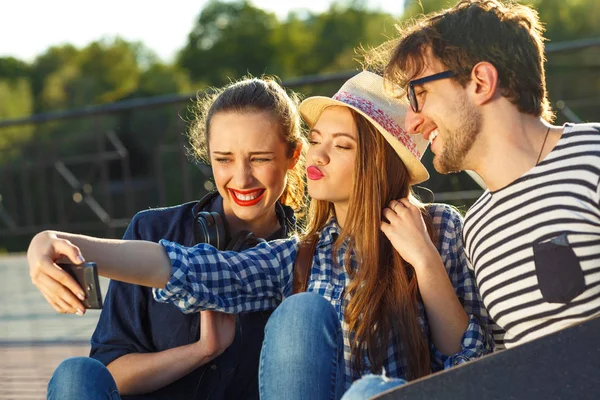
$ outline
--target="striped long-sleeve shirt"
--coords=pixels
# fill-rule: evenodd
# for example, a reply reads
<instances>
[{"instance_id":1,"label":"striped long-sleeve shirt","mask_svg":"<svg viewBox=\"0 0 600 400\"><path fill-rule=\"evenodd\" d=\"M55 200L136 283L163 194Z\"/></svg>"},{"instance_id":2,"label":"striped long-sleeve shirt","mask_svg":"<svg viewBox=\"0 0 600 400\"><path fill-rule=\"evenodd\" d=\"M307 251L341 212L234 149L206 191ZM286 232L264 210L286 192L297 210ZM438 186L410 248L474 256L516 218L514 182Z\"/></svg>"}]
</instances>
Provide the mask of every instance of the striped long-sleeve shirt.
<instances>
[{"instance_id":1,"label":"striped long-sleeve shirt","mask_svg":"<svg viewBox=\"0 0 600 400\"><path fill-rule=\"evenodd\" d=\"M494 192L486 191L467 213L465 221L464 241L484 304L499 328L494 330L498 348L510 347L556 331L600 313L600 124L565 125L562 136L553 149L540 163L509 185Z\"/></svg>"}]
</instances>

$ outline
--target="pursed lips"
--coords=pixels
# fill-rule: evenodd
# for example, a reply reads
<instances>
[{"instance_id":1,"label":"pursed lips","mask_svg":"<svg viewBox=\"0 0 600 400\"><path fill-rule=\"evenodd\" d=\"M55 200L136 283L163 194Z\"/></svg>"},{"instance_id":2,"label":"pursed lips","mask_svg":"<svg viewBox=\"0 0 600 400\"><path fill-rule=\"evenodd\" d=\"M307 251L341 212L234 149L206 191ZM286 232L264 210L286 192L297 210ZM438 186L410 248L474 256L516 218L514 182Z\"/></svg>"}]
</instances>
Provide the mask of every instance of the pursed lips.
<instances>
[{"instance_id":1,"label":"pursed lips","mask_svg":"<svg viewBox=\"0 0 600 400\"><path fill-rule=\"evenodd\" d=\"M311 180L318 180L324 177L325 176L324 174L318 167L314 166L309 166L307 169L307 177Z\"/></svg>"}]
</instances>

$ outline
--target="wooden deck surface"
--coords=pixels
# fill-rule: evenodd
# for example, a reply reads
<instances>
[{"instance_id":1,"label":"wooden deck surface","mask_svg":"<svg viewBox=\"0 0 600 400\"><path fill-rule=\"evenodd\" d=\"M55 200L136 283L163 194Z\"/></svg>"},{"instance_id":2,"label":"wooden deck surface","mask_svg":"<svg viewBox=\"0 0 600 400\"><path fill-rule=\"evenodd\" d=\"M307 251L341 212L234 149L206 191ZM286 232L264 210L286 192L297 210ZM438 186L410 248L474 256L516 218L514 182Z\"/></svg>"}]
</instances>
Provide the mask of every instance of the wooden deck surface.
<instances>
[{"instance_id":1,"label":"wooden deck surface","mask_svg":"<svg viewBox=\"0 0 600 400\"><path fill-rule=\"evenodd\" d=\"M0 255L0 400L45 399L47 384L54 370L63 359L73 356L87 356L89 352L89 340L99 317L99 311L88 311L83 317L57 314L47 303L30 280L25 255ZM100 283L104 293L108 287L108 280L102 279Z\"/></svg>"},{"instance_id":2,"label":"wooden deck surface","mask_svg":"<svg viewBox=\"0 0 600 400\"><path fill-rule=\"evenodd\" d=\"M41 345L37 344L28 346L10 345L0 345L0 399L4 400L45 399L47 384L54 370L63 359L73 356L87 356L89 352L89 345L81 345L47 344Z\"/></svg>"}]
</instances>

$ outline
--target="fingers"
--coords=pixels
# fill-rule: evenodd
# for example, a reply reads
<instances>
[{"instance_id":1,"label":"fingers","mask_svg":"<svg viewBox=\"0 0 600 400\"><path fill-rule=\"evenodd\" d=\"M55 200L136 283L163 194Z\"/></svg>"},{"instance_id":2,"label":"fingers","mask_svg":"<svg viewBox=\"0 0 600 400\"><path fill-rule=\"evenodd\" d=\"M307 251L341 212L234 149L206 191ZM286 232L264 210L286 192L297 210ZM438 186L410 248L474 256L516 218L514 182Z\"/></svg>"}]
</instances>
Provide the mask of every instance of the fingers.
<instances>
[{"instance_id":1,"label":"fingers","mask_svg":"<svg viewBox=\"0 0 600 400\"><path fill-rule=\"evenodd\" d=\"M51 244L53 248L55 254L66 257L74 264L81 264L85 262L80 250L77 246L73 245L69 240L61 239L56 239Z\"/></svg>"},{"instance_id":2,"label":"fingers","mask_svg":"<svg viewBox=\"0 0 600 400\"><path fill-rule=\"evenodd\" d=\"M47 275L62 286L69 290L71 295L76 296L81 300L85 300L85 293L77 281L69 274L62 269L57 265L53 263L51 267L50 266L48 270Z\"/></svg>"},{"instance_id":3,"label":"fingers","mask_svg":"<svg viewBox=\"0 0 600 400\"><path fill-rule=\"evenodd\" d=\"M69 312L62 307L62 306L55 303L53 299L47 295L46 294L45 292L40 290L43 296L46 300L55 310L56 311L60 313L66 313Z\"/></svg>"},{"instance_id":4,"label":"fingers","mask_svg":"<svg viewBox=\"0 0 600 400\"><path fill-rule=\"evenodd\" d=\"M386 208L383 210L382 217L390 223L395 222L396 222L398 218L399 218L397 213L393 210L390 208Z\"/></svg>"},{"instance_id":5,"label":"fingers","mask_svg":"<svg viewBox=\"0 0 600 400\"><path fill-rule=\"evenodd\" d=\"M382 213L382 217L386 219L392 225L396 224L401 223L403 216L410 211L404 206L404 204L396 200L392 200L388 205L388 207L384 209Z\"/></svg>"},{"instance_id":6,"label":"fingers","mask_svg":"<svg viewBox=\"0 0 600 400\"><path fill-rule=\"evenodd\" d=\"M49 304L57 311L63 313L76 313L81 315L85 312L85 308L81 301L85 299L85 293L75 279L55 264L55 261L65 257L75 264L81 264L84 260L78 247L73 245L70 241L58 238L54 232L48 231L37 234L32 241L28 250L27 256L30 267L30 276L32 281L42 293Z\"/></svg>"},{"instance_id":7,"label":"fingers","mask_svg":"<svg viewBox=\"0 0 600 400\"><path fill-rule=\"evenodd\" d=\"M35 284L42 293L50 305L57 311L63 313L74 313L82 315L85 313L85 308L83 304L71 291L52 276L43 274L39 277ZM63 274L67 274L64 271L60 270Z\"/></svg>"},{"instance_id":8,"label":"fingers","mask_svg":"<svg viewBox=\"0 0 600 400\"><path fill-rule=\"evenodd\" d=\"M60 297L67 303L72 305L76 308L82 308L83 304L79 300L85 300L85 293L75 279L50 260L46 258L38 261L31 275L32 282L41 289L42 285L48 292L46 293L52 297Z\"/></svg>"},{"instance_id":9,"label":"fingers","mask_svg":"<svg viewBox=\"0 0 600 400\"><path fill-rule=\"evenodd\" d=\"M406 197L398 200L393 200L389 202L388 207L383 210L382 215L382 223L380 228L384 234L389 237L389 235L394 228L394 226L405 226L403 227L420 226L423 224L423 218L420 209L409 201Z\"/></svg>"},{"instance_id":10,"label":"fingers","mask_svg":"<svg viewBox=\"0 0 600 400\"><path fill-rule=\"evenodd\" d=\"M399 215L404 212L420 213L419 209L406 198L403 198L398 200L393 200L388 204L388 208L392 209L395 213Z\"/></svg>"},{"instance_id":11,"label":"fingers","mask_svg":"<svg viewBox=\"0 0 600 400\"><path fill-rule=\"evenodd\" d=\"M48 295L43 291L42 294L48 303L58 312L64 314L76 314L82 316L85 312L85 308L79 309L73 309L73 307L66 303L63 299L59 298L55 298Z\"/></svg>"},{"instance_id":12,"label":"fingers","mask_svg":"<svg viewBox=\"0 0 600 400\"><path fill-rule=\"evenodd\" d=\"M391 229L392 231L392 226L388 223L384 221L382 221L380 227L380 229L388 239L390 239Z\"/></svg>"}]
</instances>

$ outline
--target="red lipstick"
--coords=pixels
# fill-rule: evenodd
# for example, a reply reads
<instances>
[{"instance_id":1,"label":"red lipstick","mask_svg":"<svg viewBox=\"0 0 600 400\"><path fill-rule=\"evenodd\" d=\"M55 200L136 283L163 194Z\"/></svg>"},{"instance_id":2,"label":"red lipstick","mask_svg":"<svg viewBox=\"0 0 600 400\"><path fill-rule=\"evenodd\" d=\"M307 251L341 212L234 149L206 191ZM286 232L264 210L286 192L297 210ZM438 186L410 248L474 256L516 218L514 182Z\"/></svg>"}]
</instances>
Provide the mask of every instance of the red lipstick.
<instances>
[{"instance_id":1,"label":"red lipstick","mask_svg":"<svg viewBox=\"0 0 600 400\"><path fill-rule=\"evenodd\" d=\"M264 196L266 191L264 189L244 190L245 191L238 190L228 189L231 197L236 204L240 206L252 206L260 202ZM239 198L238 196L251 197L251 198L247 200Z\"/></svg>"},{"instance_id":2,"label":"red lipstick","mask_svg":"<svg viewBox=\"0 0 600 400\"><path fill-rule=\"evenodd\" d=\"M319 180L325 176L316 166L309 166L307 169L307 175L308 179L313 180Z\"/></svg>"}]
</instances>

